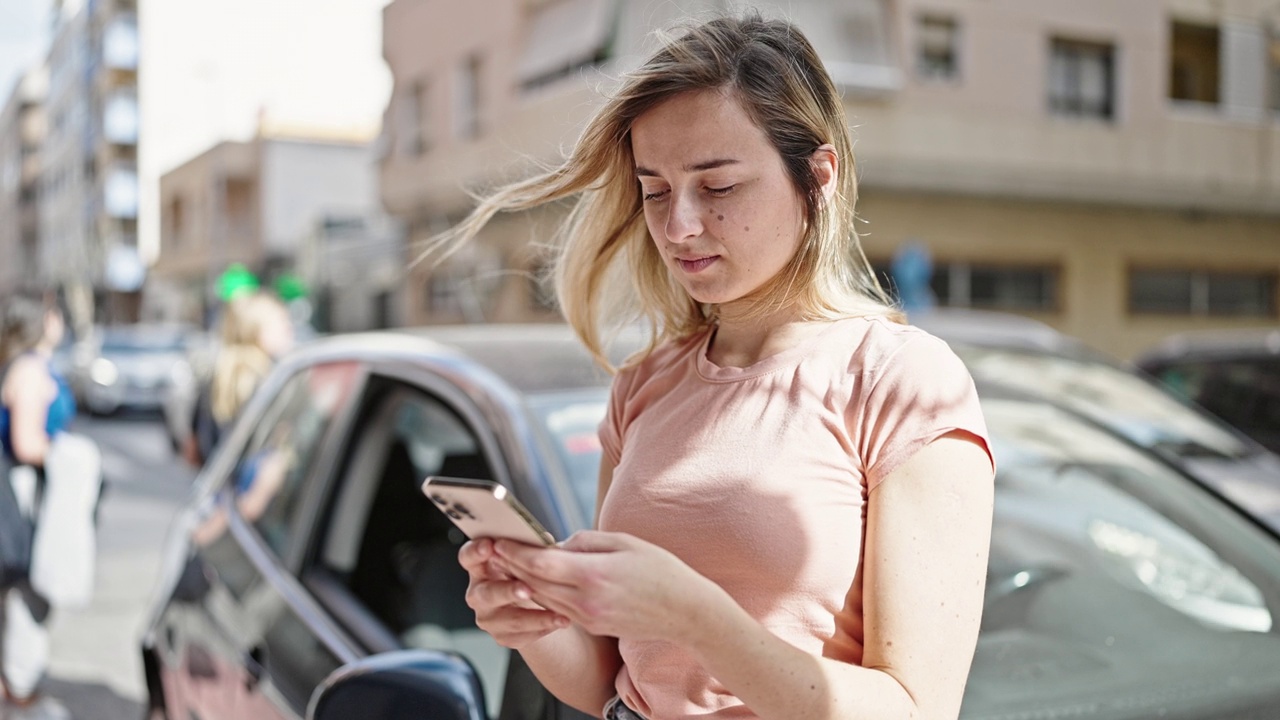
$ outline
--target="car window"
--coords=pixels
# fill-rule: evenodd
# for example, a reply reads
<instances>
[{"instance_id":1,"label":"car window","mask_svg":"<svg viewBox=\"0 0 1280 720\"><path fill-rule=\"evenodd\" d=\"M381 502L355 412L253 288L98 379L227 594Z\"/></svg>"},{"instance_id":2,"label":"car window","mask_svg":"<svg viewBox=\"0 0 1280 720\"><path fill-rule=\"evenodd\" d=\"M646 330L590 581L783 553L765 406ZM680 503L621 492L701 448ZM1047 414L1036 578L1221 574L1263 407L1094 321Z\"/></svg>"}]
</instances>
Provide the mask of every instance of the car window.
<instances>
[{"instance_id":1,"label":"car window","mask_svg":"<svg viewBox=\"0 0 1280 720\"><path fill-rule=\"evenodd\" d=\"M1081 413L1144 447L1178 457L1242 458L1252 451L1235 435L1212 418L1185 404L1139 375L1103 362L1039 353L953 344L954 348L976 379L994 382L1026 392L1044 396L1051 401Z\"/></svg>"},{"instance_id":2,"label":"car window","mask_svg":"<svg viewBox=\"0 0 1280 720\"><path fill-rule=\"evenodd\" d=\"M1225 717L1231 707L1275 706L1280 697L1280 626L1280 545L1274 537L1245 520L1174 470L1107 432L1047 403L989 398L982 403L999 463L994 526L982 629L962 717L1068 717L1087 707L1091 718L1152 717L1173 706L1186 718Z\"/></svg>"},{"instance_id":3,"label":"car window","mask_svg":"<svg viewBox=\"0 0 1280 720\"><path fill-rule=\"evenodd\" d=\"M1176 393L1195 402L1275 451L1280 452L1280 359L1242 359L1205 362L1176 363L1157 371L1156 376Z\"/></svg>"},{"instance_id":4,"label":"car window","mask_svg":"<svg viewBox=\"0 0 1280 720\"><path fill-rule=\"evenodd\" d=\"M421 483L428 474L472 478L491 478L493 473L474 433L446 402L414 388L385 379L372 381L359 416L357 435L348 444L342 475L320 542L319 565L349 591L382 624L402 647L455 651L467 659L477 671L491 711L500 708L511 654L475 625L475 616L464 600L469 578L457 561L457 552L467 538L420 492Z\"/></svg>"},{"instance_id":5,"label":"car window","mask_svg":"<svg viewBox=\"0 0 1280 720\"><path fill-rule=\"evenodd\" d=\"M302 482L310 473L328 429L358 377L358 365L350 362L314 366L301 371L288 380L272 400L260 418L228 481L236 497L236 506L242 516L255 526L267 544L281 557L287 556L294 541L291 524L301 493Z\"/></svg>"}]
</instances>

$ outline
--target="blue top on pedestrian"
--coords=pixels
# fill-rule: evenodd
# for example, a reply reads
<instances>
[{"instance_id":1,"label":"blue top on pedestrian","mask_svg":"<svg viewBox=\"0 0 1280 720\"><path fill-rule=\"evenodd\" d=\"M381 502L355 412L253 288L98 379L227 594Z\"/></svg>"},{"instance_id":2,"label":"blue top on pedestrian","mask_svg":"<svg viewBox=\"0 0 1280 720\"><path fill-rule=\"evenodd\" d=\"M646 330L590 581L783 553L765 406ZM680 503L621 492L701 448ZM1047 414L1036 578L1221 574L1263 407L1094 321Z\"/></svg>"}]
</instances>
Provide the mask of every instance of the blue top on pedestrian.
<instances>
[{"instance_id":1,"label":"blue top on pedestrian","mask_svg":"<svg viewBox=\"0 0 1280 720\"><path fill-rule=\"evenodd\" d=\"M48 372L57 385L58 391L48 409L45 430L50 439L67 430L76 413L76 401L67 381L48 364ZM14 458L11 434L11 418L9 409L0 403L0 443L6 456Z\"/></svg>"}]
</instances>

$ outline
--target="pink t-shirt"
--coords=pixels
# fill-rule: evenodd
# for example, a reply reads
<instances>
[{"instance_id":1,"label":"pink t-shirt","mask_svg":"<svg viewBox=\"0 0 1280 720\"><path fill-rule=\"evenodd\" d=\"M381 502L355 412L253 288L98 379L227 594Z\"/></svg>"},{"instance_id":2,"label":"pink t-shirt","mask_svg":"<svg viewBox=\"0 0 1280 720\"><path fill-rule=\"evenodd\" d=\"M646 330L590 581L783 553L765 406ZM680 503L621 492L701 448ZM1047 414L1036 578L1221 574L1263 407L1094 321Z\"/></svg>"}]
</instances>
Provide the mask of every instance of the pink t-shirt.
<instances>
[{"instance_id":1,"label":"pink t-shirt","mask_svg":"<svg viewBox=\"0 0 1280 720\"><path fill-rule=\"evenodd\" d=\"M852 318L834 322L799 345L746 368L718 367L705 357L711 330L662 345L637 366L620 373L614 381L609 410L599 432L605 454L616 466L598 525L604 530L628 533L665 548L725 589L749 614L781 638L810 653L858 664L862 658L862 549L868 493L915 452L951 430L964 430L987 442L985 424L970 374L947 345L924 331L880 318ZM681 718L752 718L756 716L676 644L619 640L623 665L615 687L627 705L653 720Z\"/></svg>"}]
</instances>

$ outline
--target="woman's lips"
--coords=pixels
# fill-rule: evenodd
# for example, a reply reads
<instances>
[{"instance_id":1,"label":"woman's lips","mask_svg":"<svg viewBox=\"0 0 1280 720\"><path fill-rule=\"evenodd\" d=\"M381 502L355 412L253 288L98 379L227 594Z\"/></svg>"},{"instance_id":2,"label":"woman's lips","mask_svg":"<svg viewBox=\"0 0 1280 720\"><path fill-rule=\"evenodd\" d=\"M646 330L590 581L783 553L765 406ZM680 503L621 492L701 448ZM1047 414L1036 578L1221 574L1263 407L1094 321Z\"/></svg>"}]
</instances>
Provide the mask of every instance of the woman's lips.
<instances>
[{"instance_id":1,"label":"woman's lips","mask_svg":"<svg viewBox=\"0 0 1280 720\"><path fill-rule=\"evenodd\" d=\"M706 256L706 257L687 259L675 258L682 270L691 274L695 274L705 269L719 259L719 256Z\"/></svg>"}]
</instances>

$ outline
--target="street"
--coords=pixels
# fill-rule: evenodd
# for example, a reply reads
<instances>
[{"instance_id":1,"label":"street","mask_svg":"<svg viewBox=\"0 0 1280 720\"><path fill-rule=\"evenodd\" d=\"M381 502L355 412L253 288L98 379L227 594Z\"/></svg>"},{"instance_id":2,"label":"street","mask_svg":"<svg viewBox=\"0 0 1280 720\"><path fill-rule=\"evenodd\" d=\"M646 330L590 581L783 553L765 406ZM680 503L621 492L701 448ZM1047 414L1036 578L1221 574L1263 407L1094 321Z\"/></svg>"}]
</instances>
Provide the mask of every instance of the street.
<instances>
[{"instance_id":1,"label":"street","mask_svg":"<svg viewBox=\"0 0 1280 720\"><path fill-rule=\"evenodd\" d=\"M52 659L46 691L63 701L77 720L140 720L145 703L145 682L138 652L138 640L158 570L163 544L177 510L188 495L195 472L171 452L159 415L128 414L110 418L79 417L72 429L97 440L103 455L104 491L99 518L96 587L93 603L87 608L54 613L52 620Z\"/></svg>"}]
</instances>

